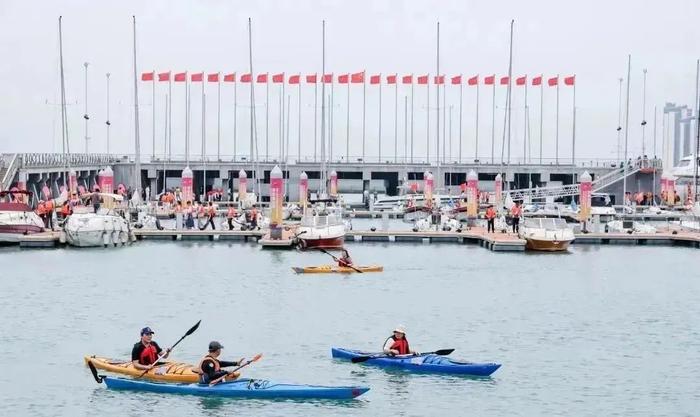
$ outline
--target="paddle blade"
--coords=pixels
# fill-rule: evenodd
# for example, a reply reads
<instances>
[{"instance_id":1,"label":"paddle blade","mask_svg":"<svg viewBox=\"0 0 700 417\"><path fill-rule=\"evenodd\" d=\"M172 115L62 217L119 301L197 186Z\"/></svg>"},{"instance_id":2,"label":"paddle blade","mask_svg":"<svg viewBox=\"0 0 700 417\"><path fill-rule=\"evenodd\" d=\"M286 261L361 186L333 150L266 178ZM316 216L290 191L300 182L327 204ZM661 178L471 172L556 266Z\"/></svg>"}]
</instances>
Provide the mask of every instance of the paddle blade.
<instances>
[{"instance_id":1,"label":"paddle blade","mask_svg":"<svg viewBox=\"0 0 700 417\"><path fill-rule=\"evenodd\" d=\"M434 354L444 356L444 355L448 355L455 351L455 349L442 349L434 352Z\"/></svg>"},{"instance_id":2,"label":"paddle blade","mask_svg":"<svg viewBox=\"0 0 700 417\"><path fill-rule=\"evenodd\" d=\"M200 326L201 320L199 320L193 327L189 329L185 335L186 336L188 336L195 332L198 328Z\"/></svg>"},{"instance_id":3,"label":"paddle blade","mask_svg":"<svg viewBox=\"0 0 700 417\"><path fill-rule=\"evenodd\" d=\"M256 355L251 359L247 362L251 363L255 362L262 358L263 355L264 354L260 353Z\"/></svg>"},{"instance_id":4,"label":"paddle blade","mask_svg":"<svg viewBox=\"0 0 700 417\"><path fill-rule=\"evenodd\" d=\"M98 375L97 370L91 361L88 362L88 367L89 367L94 378L97 383L99 384L103 382L103 377Z\"/></svg>"}]
</instances>

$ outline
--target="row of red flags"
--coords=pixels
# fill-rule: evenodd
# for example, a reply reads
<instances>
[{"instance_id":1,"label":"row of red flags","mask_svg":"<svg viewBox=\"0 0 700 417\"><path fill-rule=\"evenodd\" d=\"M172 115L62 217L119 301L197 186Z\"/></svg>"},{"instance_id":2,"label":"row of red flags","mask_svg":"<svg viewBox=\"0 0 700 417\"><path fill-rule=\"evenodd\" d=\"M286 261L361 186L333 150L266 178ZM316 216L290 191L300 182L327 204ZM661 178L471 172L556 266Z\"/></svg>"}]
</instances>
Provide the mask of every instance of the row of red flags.
<instances>
[{"instance_id":1,"label":"row of red flags","mask_svg":"<svg viewBox=\"0 0 700 417\"><path fill-rule=\"evenodd\" d=\"M306 75L297 74L288 76L287 80L288 84L301 84L302 77L307 84L316 84L320 78L322 83L333 83L334 74L326 74L320 77L316 74ZM339 84L358 83L365 83L365 71L356 73L343 74L336 77ZM142 73L141 81L155 81L157 75L157 81L163 82L170 81L171 72L156 73L156 71ZM236 73L226 74L221 77L220 73L206 74L206 81L211 82L237 82ZM267 83L269 78L275 83L285 83L285 73L274 74L270 78L268 72L255 77L257 83ZM402 84L413 84L414 75L407 75L400 77L395 74L386 76L386 84L397 84L400 78ZM189 74L191 82L204 82L205 74L201 72ZM173 74L173 82L187 82L187 72ZM251 83L254 77L249 73L239 75L238 83ZM415 76L417 84L424 85L429 84L429 75ZM483 77L483 85L496 85L496 75ZM462 75L450 76L450 83L454 85L463 84ZM559 86L559 75L546 79L548 86ZM370 75L369 84L381 84L382 75ZM433 84L440 85L445 84L445 75L433 76ZM531 78L531 84L535 86L542 85L544 77L540 75ZM522 86L527 84L527 76L515 77L515 85ZM574 85L576 76L572 75L563 78L565 85ZM478 75L467 79L467 85L479 85L479 79ZM509 76L499 78L499 85L509 85Z\"/></svg>"}]
</instances>

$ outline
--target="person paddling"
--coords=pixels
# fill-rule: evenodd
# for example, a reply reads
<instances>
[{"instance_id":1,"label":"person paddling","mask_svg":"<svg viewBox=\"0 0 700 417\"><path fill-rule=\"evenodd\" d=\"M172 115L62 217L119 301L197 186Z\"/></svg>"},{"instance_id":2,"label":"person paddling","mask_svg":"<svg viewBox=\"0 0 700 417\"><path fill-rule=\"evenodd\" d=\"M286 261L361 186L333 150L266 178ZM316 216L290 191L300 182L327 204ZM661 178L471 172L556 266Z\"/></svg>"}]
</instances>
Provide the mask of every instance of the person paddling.
<instances>
[{"instance_id":1,"label":"person paddling","mask_svg":"<svg viewBox=\"0 0 700 417\"><path fill-rule=\"evenodd\" d=\"M339 267L349 267L353 266L353 262L351 258L347 249L342 249L342 254L340 258L338 258L338 263Z\"/></svg>"},{"instance_id":2,"label":"person paddling","mask_svg":"<svg viewBox=\"0 0 700 417\"><path fill-rule=\"evenodd\" d=\"M132 362L135 368L146 371L153 368L159 356L163 351L158 344L154 341L152 339L154 333L150 327L144 327L141 331L141 340L135 344L132 350ZM162 358L167 358L171 349L167 348Z\"/></svg>"},{"instance_id":3,"label":"person paddling","mask_svg":"<svg viewBox=\"0 0 700 417\"><path fill-rule=\"evenodd\" d=\"M412 354L417 355L418 353L414 351L410 350L409 344L406 338L406 330L403 325L399 325L394 329L393 334L385 341L383 349L384 353L391 356L400 355L405 355Z\"/></svg>"},{"instance_id":4,"label":"person paddling","mask_svg":"<svg viewBox=\"0 0 700 417\"><path fill-rule=\"evenodd\" d=\"M244 358L232 362L228 361L222 361L218 359L224 346L217 341L213 341L209 343L208 354L201 359L197 368L200 372L200 383L207 384L223 376L231 375L231 380L235 379L238 376L221 369L225 367L238 366L244 363ZM224 379L229 379L228 377Z\"/></svg>"}]
</instances>

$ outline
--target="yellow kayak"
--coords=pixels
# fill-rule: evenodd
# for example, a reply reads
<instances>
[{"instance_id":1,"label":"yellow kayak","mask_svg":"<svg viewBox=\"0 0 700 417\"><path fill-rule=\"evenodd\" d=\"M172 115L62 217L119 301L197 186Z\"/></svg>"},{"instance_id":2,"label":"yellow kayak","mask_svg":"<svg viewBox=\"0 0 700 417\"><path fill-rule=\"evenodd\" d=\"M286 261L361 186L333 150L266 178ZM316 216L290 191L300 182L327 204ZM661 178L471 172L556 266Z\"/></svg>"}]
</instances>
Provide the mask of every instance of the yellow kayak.
<instances>
[{"instance_id":1,"label":"yellow kayak","mask_svg":"<svg viewBox=\"0 0 700 417\"><path fill-rule=\"evenodd\" d=\"M199 381L199 375L191 370L196 367L191 364L167 361L161 361L159 366L155 367L147 372L142 378L156 381L167 382L176 382L193 383ZM142 374L143 371L135 368L131 361L118 360L95 356L85 356L84 358L86 365L90 362L98 369L119 374L137 377ZM237 377L239 373L233 374Z\"/></svg>"},{"instance_id":2,"label":"yellow kayak","mask_svg":"<svg viewBox=\"0 0 700 417\"><path fill-rule=\"evenodd\" d=\"M374 265L364 266L355 266L354 269L349 267L342 267L335 265L322 265L320 266L298 267L291 268L298 274L305 273L354 273L358 271L354 270L357 269L363 272L383 272L383 266Z\"/></svg>"}]
</instances>

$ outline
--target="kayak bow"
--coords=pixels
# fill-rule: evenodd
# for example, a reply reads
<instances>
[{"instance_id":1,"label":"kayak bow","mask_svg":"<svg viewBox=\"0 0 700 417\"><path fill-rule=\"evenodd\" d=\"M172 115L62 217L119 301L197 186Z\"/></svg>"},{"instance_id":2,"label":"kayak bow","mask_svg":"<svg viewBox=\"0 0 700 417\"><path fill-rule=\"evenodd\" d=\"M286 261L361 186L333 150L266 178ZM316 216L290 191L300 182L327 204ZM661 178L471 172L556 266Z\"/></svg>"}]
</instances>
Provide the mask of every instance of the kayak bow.
<instances>
[{"instance_id":1,"label":"kayak bow","mask_svg":"<svg viewBox=\"0 0 700 417\"><path fill-rule=\"evenodd\" d=\"M502 366L495 363L481 363L463 362L455 361L445 357L433 354L422 354L418 355L405 357L374 357L362 362L367 364L382 367L400 368L410 372L423 373L436 373L478 376L482 377L489 376ZM374 354L355 350L333 347L331 353L333 358L349 360L360 357L373 356Z\"/></svg>"}]
</instances>

